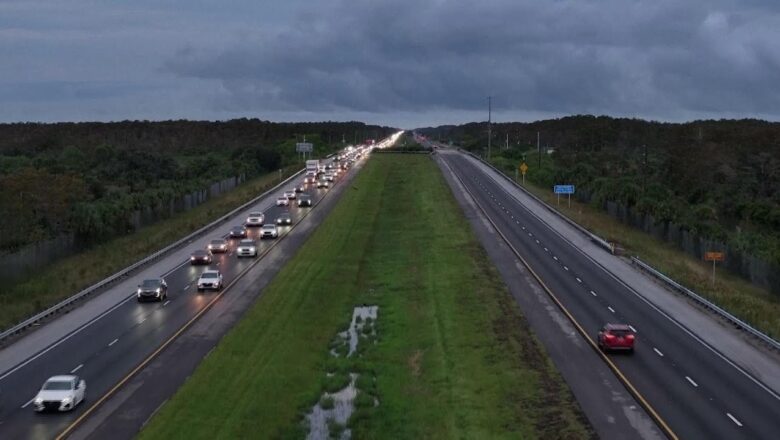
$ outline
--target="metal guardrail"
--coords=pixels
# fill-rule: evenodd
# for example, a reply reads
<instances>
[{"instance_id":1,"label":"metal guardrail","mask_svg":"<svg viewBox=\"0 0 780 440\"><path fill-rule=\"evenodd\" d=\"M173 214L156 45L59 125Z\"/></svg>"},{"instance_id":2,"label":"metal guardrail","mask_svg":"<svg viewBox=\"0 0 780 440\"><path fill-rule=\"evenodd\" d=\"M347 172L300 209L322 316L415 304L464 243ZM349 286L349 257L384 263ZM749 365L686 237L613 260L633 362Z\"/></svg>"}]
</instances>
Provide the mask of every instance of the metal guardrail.
<instances>
[{"instance_id":1,"label":"metal guardrail","mask_svg":"<svg viewBox=\"0 0 780 440\"><path fill-rule=\"evenodd\" d=\"M86 288L49 308L27 319L0 333L0 345L9 337L19 334L39 322L59 313L74 304L89 297L104 287L128 275L135 270L157 259L176 248L191 241L226 221L239 212L248 208L293 179L306 170L302 168L283 181L256 197L205 226L148 256L91 286Z\"/></svg>"},{"instance_id":2,"label":"metal guardrail","mask_svg":"<svg viewBox=\"0 0 780 440\"><path fill-rule=\"evenodd\" d=\"M721 317L736 327L745 331L757 338L776 350L780 350L780 342L768 335L760 331L723 309L665 275L642 261L637 257L631 256L631 262L636 265L649 274L660 280L673 289L680 292ZM537 201L549 210L560 217L571 225L590 237L592 241L596 242L614 254L614 248L610 243L587 230L540 199L515 182L504 173L486 161L470 152L458 148L458 150L471 156L488 166L509 181L516 187Z\"/></svg>"},{"instance_id":3,"label":"metal guardrail","mask_svg":"<svg viewBox=\"0 0 780 440\"><path fill-rule=\"evenodd\" d=\"M458 150L478 160L492 169L528 196L532 198L554 214L585 235L592 241L611 253L614 254L614 245L610 243L606 240L594 234L572 220L568 217L539 198L520 185L508 176L502 171L480 157L470 152L458 148Z\"/></svg>"},{"instance_id":4,"label":"metal guardrail","mask_svg":"<svg viewBox=\"0 0 780 440\"><path fill-rule=\"evenodd\" d=\"M780 342L768 335L760 331L718 306L711 302L684 286L678 283L664 274L641 260L637 257L631 256L631 262L636 266L663 282L670 287L692 299L701 305L719 315L733 325L751 334L769 345L775 349L780 350Z\"/></svg>"}]
</instances>

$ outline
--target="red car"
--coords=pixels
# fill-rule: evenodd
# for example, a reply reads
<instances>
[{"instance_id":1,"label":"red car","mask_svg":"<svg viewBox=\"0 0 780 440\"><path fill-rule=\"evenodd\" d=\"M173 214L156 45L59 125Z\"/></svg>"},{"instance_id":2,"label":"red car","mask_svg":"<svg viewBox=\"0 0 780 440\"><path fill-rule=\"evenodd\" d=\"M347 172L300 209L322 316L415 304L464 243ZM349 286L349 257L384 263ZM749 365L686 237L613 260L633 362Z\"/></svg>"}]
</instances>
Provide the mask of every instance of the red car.
<instances>
[{"instance_id":1,"label":"red car","mask_svg":"<svg viewBox=\"0 0 780 440\"><path fill-rule=\"evenodd\" d=\"M600 349L604 351L618 350L632 352L634 351L635 339L635 333L629 325L625 324L618 324L608 323L598 332L597 342Z\"/></svg>"}]
</instances>

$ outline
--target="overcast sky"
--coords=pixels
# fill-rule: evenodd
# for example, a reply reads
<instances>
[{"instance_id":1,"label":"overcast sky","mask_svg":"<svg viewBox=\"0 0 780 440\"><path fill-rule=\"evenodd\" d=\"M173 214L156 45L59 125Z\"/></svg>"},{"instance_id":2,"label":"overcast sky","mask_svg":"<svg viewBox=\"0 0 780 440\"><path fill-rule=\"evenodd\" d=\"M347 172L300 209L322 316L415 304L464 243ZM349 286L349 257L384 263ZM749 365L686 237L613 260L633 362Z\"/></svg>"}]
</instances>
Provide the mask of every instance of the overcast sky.
<instances>
[{"instance_id":1,"label":"overcast sky","mask_svg":"<svg viewBox=\"0 0 780 440\"><path fill-rule=\"evenodd\" d=\"M780 121L780 0L294 0L276 1L262 0L218 1L196 0L0 0L0 121L63 121L145 119L223 119L251 117L281 121L318 120L360 120L405 128L487 119L487 95L493 95L495 121L527 120L582 113L630 116L676 121L703 118L756 117Z\"/></svg>"}]
</instances>

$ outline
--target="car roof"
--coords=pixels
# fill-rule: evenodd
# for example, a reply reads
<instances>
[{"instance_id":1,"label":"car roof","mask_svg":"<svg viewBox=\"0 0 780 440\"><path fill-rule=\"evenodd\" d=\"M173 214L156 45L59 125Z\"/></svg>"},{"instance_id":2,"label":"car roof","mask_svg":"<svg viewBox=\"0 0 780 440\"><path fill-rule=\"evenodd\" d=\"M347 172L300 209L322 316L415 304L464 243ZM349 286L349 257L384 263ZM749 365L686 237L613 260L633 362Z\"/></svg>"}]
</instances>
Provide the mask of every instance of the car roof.
<instances>
[{"instance_id":1,"label":"car roof","mask_svg":"<svg viewBox=\"0 0 780 440\"><path fill-rule=\"evenodd\" d=\"M193 251L193 254L204 254L209 252L206 250L200 249Z\"/></svg>"},{"instance_id":2,"label":"car roof","mask_svg":"<svg viewBox=\"0 0 780 440\"><path fill-rule=\"evenodd\" d=\"M246 244L253 243L254 243L254 240L252 239L243 239L239 242L242 243Z\"/></svg>"},{"instance_id":3,"label":"car roof","mask_svg":"<svg viewBox=\"0 0 780 440\"><path fill-rule=\"evenodd\" d=\"M252 211L254 212L250 212L249 216L258 216L263 215L263 212L257 211Z\"/></svg>"},{"instance_id":4,"label":"car roof","mask_svg":"<svg viewBox=\"0 0 780 440\"><path fill-rule=\"evenodd\" d=\"M606 329L611 330L619 330L632 331L629 325L625 324L613 323L607 323L605 326Z\"/></svg>"},{"instance_id":5,"label":"car roof","mask_svg":"<svg viewBox=\"0 0 780 440\"><path fill-rule=\"evenodd\" d=\"M208 273L219 273L219 271L214 269L207 269L203 271L201 275Z\"/></svg>"},{"instance_id":6,"label":"car roof","mask_svg":"<svg viewBox=\"0 0 780 440\"><path fill-rule=\"evenodd\" d=\"M235 225L237 226L233 226L232 229L244 229L244 226L242 225Z\"/></svg>"},{"instance_id":7,"label":"car roof","mask_svg":"<svg viewBox=\"0 0 780 440\"><path fill-rule=\"evenodd\" d=\"M267 223L269 224L265 224L261 227L266 228L276 228L276 225L272 223Z\"/></svg>"},{"instance_id":8,"label":"car roof","mask_svg":"<svg viewBox=\"0 0 780 440\"><path fill-rule=\"evenodd\" d=\"M56 375L58 376L53 376L47 379L47 383L49 381L73 381L77 377L73 375Z\"/></svg>"},{"instance_id":9,"label":"car roof","mask_svg":"<svg viewBox=\"0 0 780 440\"><path fill-rule=\"evenodd\" d=\"M289 218L290 214L290 213L287 212L283 212L279 214L279 217L288 216Z\"/></svg>"}]
</instances>

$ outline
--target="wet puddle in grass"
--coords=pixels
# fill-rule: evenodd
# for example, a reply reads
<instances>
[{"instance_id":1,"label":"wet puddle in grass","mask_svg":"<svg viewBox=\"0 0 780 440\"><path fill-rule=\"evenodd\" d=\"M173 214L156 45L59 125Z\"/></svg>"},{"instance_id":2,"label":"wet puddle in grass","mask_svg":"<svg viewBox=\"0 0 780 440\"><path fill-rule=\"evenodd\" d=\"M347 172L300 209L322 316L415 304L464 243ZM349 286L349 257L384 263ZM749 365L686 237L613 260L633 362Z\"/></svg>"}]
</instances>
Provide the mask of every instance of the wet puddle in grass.
<instances>
[{"instance_id":1,"label":"wet puddle in grass","mask_svg":"<svg viewBox=\"0 0 780 440\"><path fill-rule=\"evenodd\" d=\"M308 428L307 440L325 440L331 438L347 440L351 438L351 432L347 425L349 419L355 410L355 399L359 392L356 384L360 375L355 372L349 372L347 385L334 392L323 392L318 403L314 405L305 418L305 422ZM331 344L330 354L335 358L352 358L356 353L359 358L358 347L360 343L375 343L377 335L375 325L378 314L378 306L360 306L354 308L351 321L348 329L339 333ZM339 379L347 381L347 377L334 372L326 372L326 383L333 383L337 384ZM377 398L373 397L374 406L378 406L379 402Z\"/></svg>"}]
</instances>

